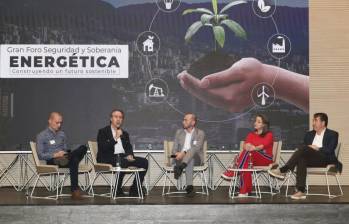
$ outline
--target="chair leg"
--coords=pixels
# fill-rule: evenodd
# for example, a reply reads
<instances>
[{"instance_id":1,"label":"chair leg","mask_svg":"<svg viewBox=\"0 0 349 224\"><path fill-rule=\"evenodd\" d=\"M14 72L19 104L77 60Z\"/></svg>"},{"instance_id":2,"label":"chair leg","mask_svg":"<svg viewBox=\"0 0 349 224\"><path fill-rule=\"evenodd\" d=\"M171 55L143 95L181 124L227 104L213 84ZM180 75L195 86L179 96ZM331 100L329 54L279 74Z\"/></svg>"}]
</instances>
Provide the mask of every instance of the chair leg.
<instances>
[{"instance_id":1,"label":"chair leg","mask_svg":"<svg viewBox=\"0 0 349 224\"><path fill-rule=\"evenodd\" d=\"M286 195L284 196L288 197L288 192L290 179L291 175L291 171L289 171L286 176L287 180L286 183L287 181L286 186Z\"/></svg>"},{"instance_id":2,"label":"chair leg","mask_svg":"<svg viewBox=\"0 0 349 224\"><path fill-rule=\"evenodd\" d=\"M56 185L55 188L56 186L56 195L55 199L57 200L59 196L59 178L60 176L58 172L56 176L55 179L56 177L56 183L55 181Z\"/></svg>"},{"instance_id":3,"label":"chair leg","mask_svg":"<svg viewBox=\"0 0 349 224\"><path fill-rule=\"evenodd\" d=\"M234 198L235 196L235 192L237 181L238 172L234 172L234 176L230 183L229 193L229 197L230 197Z\"/></svg>"},{"instance_id":4,"label":"chair leg","mask_svg":"<svg viewBox=\"0 0 349 224\"><path fill-rule=\"evenodd\" d=\"M89 173L84 173L85 179L85 190L84 188L85 192L89 187L90 182Z\"/></svg>"},{"instance_id":5,"label":"chair leg","mask_svg":"<svg viewBox=\"0 0 349 224\"><path fill-rule=\"evenodd\" d=\"M167 172L165 172L165 177L162 190L162 196L166 195L165 194L165 191L167 179Z\"/></svg>"},{"instance_id":6,"label":"chair leg","mask_svg":"<svg viewBox=\"0 0 349 224\"><path fill-rule=\"evenodd\" d=\"M200 172L201 184L201 192L204 193L205 192L204 189L204 183L203 176L203 172Z\"/></svg>"},{"instance_id":7,"label":"chair leg","mask_svg":"<svg viewBox=\"0 0 349 224\"><path fill-rule=\"evenodd\" d=\"M208 186L208 182L206 177L206 173L207 172L203 171L204 183L205 183L206 195L209 195Z\"/></svg>"},{"instance_id":8,"label":"chair leg","mask_svg":"<svg viewBox=\"0 0 349 224\"><path fill-rule=\"evenodd\" d=\"M49 180L50 178L49 187L49 191L52 191L53 189L53 177L51 174L50 176Z\"/></svg>"},{"instance_id":9,"label":"chair leg","mask_svg":"<svg viewBox=\"0 0 349 224\"><path fill-rule=\"evenodd\" d=\"M168 189L167 193L170 193L170 189L171 185L169 182ZM178 184L178 179L176 182L177 186ZM178 187L176 186L175 186L176 188Z\"/></svg>"},{"instance_id":10,"label":"chair leg","mask_svg":"<svg viewBox=\"0 0 349 224\"><path fill-rule=\"evenodd\" d=\"M119 179L120 173L121 172L116 172L115 183L115 185L113 195L113 199L116 199L116 195L117 193L119 180L120 178Z\"/></svg>"},{"instance_id":11,"label":"chair leg","mask_svg":"<svg viewBox=\"0 0 349 224\"><path fill-rule=\"evenodd\" d=\"M270 176L268 173L268 179L270 190L271 195L273 195L273 190L272 181Z\"/></svg>"},{"instance_id":12,"label":"chair leg","mask_svg":"<svg viewBox=\"0 0 349 224\"><path fill-rule=\"evenodd\" d=\"M197 192L195 193L205 194L203 195L208 195L208 191L207 188L208 188L206 180L205 171L203 171L205 170L199 171L196 173L200 175L201 185L201 192Z\"/></svg>"},{"instance_id":13,"label":"chair leg","mask_svg":"<svg viewBox=\"0 0 349 224\"><path fill-rule=\"evenodd\" d=\"M89 195L90 190L92 186L92 180L91 175L93 175L89 172L87 173L88 179L88 185L86 189L86 190Z\"/></svg>"},{"instance_id":14,"label":"chair leg","mask_svg":"<svg viewBox=\"0 0 349 224\"><path fill-rule=\"evenodd\" d=\"M327 172L325 172L326 182L328 193L328 197L331 198L332 196L331 195L329 183L328 179L328 175Z\"/></svg>"},{"instance_id":15,"label":"chair leg","mask_svg":"<svg viewBox=\"0 0 349 224\"><path fill-rule=\"evenodd\" d=\"M114 187L114 181L116 174L112 172L111 174L110 187L110 198L113 198L114 194L113 196L115 190Z\"/></svg>"},{"instance_id":16,"label":"chair leg","mask_svg":"<svg viewBox=\"0 0 349 224\"><path fill-rule=\"evenodd\" d=\"M94 173L94 174L91 179L91 184L89 189L88 194L92 195L94 198L94 191L93 187L98 176L98 173Z\"/></svg>"},{"instance_id":17,"label":"chair leg","mask_svg":"<svg viewBox=\"0 0 349 224\"><path fill-rule=\"evenodd\" d=\"M35 189L37 185L37 183L40 177L40 174L38 174L36 180L35 181L35 185L34 183L33 188L31 192L30 197L33 197L33 194Z\"/></svg>"},{"instance_id":18,"label":"chair leg","mask_svg":"<svg viewBox=\"0 0 349 224\"><path fill-rule=\"evenodd\" d=\"M140 200L141 199L145 198L143 197L142 186L140 179L139 172L137 172L139 171L135 172L135 176L137 184L138 195L140 196Z\"/></svg>"},{"instance_id":19,"label":"chair leg","mask_svg":"<svg viewBox=\"0 0 349 224\"><path fill-rule=\"evenodd\" d=\"M342 189L341 184L337 175L335 175L336 181L341 193L340 196L344 195L343 194L343 193Z\"/></svg>"},{"instance_id":20,"label":"chair leg","mask_svg":"<svg viewBox=\"0 0 349 224\"><path fill-rule=\"evenodd\" d=\"M261 193L258 179L258 175L256 171L253 171L252 174L254 182L256 192L256 196L259 198L261 198Z\"/></svg>"},{"instance_id":21,"label":"chair leg","mask_svg":"<svg viewBox=\"0 0 349 224\"><path fill-rule=\"evenodd\" d=\"M66 178L67 180L67 175L65 174L64 173L63 178L60 188L60 195L62 195L63 188L65 184Z\"/></svg>"}]
</instances>

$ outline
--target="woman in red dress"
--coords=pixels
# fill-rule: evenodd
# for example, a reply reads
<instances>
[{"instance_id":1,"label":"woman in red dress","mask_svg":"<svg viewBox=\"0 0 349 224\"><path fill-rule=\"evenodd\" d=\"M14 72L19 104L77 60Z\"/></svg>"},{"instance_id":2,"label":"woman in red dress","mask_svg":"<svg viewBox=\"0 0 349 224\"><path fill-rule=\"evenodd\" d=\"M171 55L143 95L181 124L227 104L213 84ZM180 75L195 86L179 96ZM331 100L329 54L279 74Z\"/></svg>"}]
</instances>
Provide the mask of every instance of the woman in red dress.
<instances>
[{"instance_id":1,"label":"woman in red dress","mask_svg":"<svg viewBox=\"0 0 349 224\"><path fill-rule=\"evenodd\" d=\"M269 131L269 122L266 116L259 114L255 117L254 127L254 131L250 132L247 136L244 143L242 151L235 157L233 164L233 168L249 168L249 164L251 164L251 162L253 166L265 166L271 164L273 161L273 156L272 152L273 148L273 135L271 131ZM240 197L247 196L252 192L252 177L251 172L239 172L240 178L240 188L239 195ZM230 180L234 177L234 172L227 170L221 176L225 179Z\"/></svg>"}]
</instances>

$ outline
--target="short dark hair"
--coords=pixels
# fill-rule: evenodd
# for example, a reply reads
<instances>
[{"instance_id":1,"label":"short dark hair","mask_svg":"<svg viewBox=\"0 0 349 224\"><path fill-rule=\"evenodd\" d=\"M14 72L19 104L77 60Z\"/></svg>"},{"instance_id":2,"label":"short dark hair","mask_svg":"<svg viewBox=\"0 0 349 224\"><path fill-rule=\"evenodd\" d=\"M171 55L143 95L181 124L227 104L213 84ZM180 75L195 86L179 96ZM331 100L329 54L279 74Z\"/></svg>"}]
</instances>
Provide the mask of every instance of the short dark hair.
<instances>
[{"instance_id":1,"label":"short dark hair","mask_svg":"<svg viewBox=\"0 0 349 224\"><path fill-rule=\"evenodd\" d=\"M269 131L270 127L270 123L269 120L266 115L262 114L256 114L255 119L258 117L260 117L264 125L264 127L262 133L260 134L262 137L266 135Z\"/></svg>"},{"instance_id":2,"label":"short dark hair","mask_svg":"<svg viewBox=\"0 0 349 224\"><path fill-rule=\"evenodd\" d=\"M327 127L328 123L328 117L326 113L319 112L321 113L316 113L312 116L315 118L320 118L321 121L325 122L325 126Z\"/></svg>"},{"instance_id":3,"label":"short dark hair","mask_svg":"<svg viewBox=\"0 0 349 224\"><path fill-rule=\"evenodd\" d=\"M116 108L114 109L110 112L110 118L111 118L113 113L116 112L120 112L122 115L124 119L125 115L124 117L124 111L120 109Z\"/></svg>"}]
</instances>

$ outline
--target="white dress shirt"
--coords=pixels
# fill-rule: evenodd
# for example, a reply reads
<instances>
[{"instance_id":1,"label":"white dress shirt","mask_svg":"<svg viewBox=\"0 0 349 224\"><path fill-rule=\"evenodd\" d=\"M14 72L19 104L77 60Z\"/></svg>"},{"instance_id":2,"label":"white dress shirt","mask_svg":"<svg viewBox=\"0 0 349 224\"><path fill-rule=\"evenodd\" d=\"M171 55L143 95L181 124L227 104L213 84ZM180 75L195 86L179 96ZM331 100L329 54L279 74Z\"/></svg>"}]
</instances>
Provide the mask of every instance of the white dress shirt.
<instances>
[{"instance_id":1,"label":"white dress shirt","mask_svg":"<svg viewBox=\"0 0 349 224\"><path fill-rule=\"evenodd\" d=\"M115 138L114 136L116 135L116 131L111 127L113 137L116 142L117 140L117 142L114 146L114 154L124 154L125 152L124 148L123 147L122 142L120 137L116 139Z\"/></svg>"},{"instance_id":2,"label":"white dress shirt","mask_svg":"<svg viewBox=\"0 0 349 224\"><path fill-rule=\"evenodd\" d=\"M319 136L317 133L316 133L312 143L312 145L314 145L320 148L322 147L323 140L324 134L326 130L326 127L320 134Z\"/></svg>"},{"instance_id":3,"label":"white dress shirt","mask_svg":"<svg viewBox=\"0 0 349 224\"><path fill-rule=\"evenodd\" d=\"M185 140L182 151L186 152L191 148L191 144L192 136L194 132L195 128L193 128L191 132L189 132L186 130L185 129L186 137L185 135Z\"/></svg>"}]
</instances>

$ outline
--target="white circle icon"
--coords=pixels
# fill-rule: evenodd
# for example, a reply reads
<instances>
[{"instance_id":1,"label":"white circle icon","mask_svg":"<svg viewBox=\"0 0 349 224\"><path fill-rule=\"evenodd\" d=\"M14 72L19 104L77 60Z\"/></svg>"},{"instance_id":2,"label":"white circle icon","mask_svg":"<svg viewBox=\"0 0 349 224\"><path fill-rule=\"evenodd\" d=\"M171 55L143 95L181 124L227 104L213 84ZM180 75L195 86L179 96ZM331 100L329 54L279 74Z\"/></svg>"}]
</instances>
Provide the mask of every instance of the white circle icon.
<instances>
[{"instance_id":1,"label":"white circle icon","mask_svg":"<svg viewBox=\"0 0 349 224\"><path fill-rule=\"evenodd\" d=\"M178 9L179 5L180 7L181 0L156 0L156 3L159 9L160 10L164 12L173 12Z\"/></svg>"},{"instance_id":2,"label":"white circle icon","mask_svg":"<svg viewBox=\"0 0 349 224\"><path fill-rule=\"evenodd\" d=\"M145 31L138 35L136 43L137 45L137 49L139 52L140 53L145 56L151 56L157 53L160 49L160 40L157 34L151 31Z\"/></svg>"},{"instance_id":3,"label":"white circle icon","mask_svg":"<svg viewBox=\"0 0 349 224\"><path fill-rule=\"evenodd\" d=\"M276 0L254 0L252 4L252 8L255 15L261 18L267 18L272 17L276 10Z\"/></svg>"},{"instance_id":4,"label":"white circle icon","mask_svg":"<svg viewBox=\"0 0 349 224\"><path fill-rule=\"evenodd\" d=\"M165 101L166 100L169 93L169 89L167 83L163 80L159 78L152 78L146 85L145 90L145 94L147 98L147 100L151 103L161 103Z\"/></svg>"},{"instance_id":5,"label":"white circle icon","mask_svg":"<svg viewBox=\"0 0 349 224\"><path fill-rule=\"evenodd\" d=\"M291 42L289 38L286 35L282 34L274 34L273 36L269 38L267 46L268 51L271 56L276 59L282 59L286 57L290 54L291 50Z\"/></svg>"},{"instance_id":6,"label":"white circle icon","mask_svg":"<svg viewBox=\"0 0 349 224\"><path fill-rule=\"evenodd\" d=\"M260 83L256 84L252 90L251 95L252 100L256 106L258 106L264 108L268 107L274 103L275 97L275 93L274 89L270 84L266 83L262 82L264 83Z\"/></svg>"}]
</instances>

